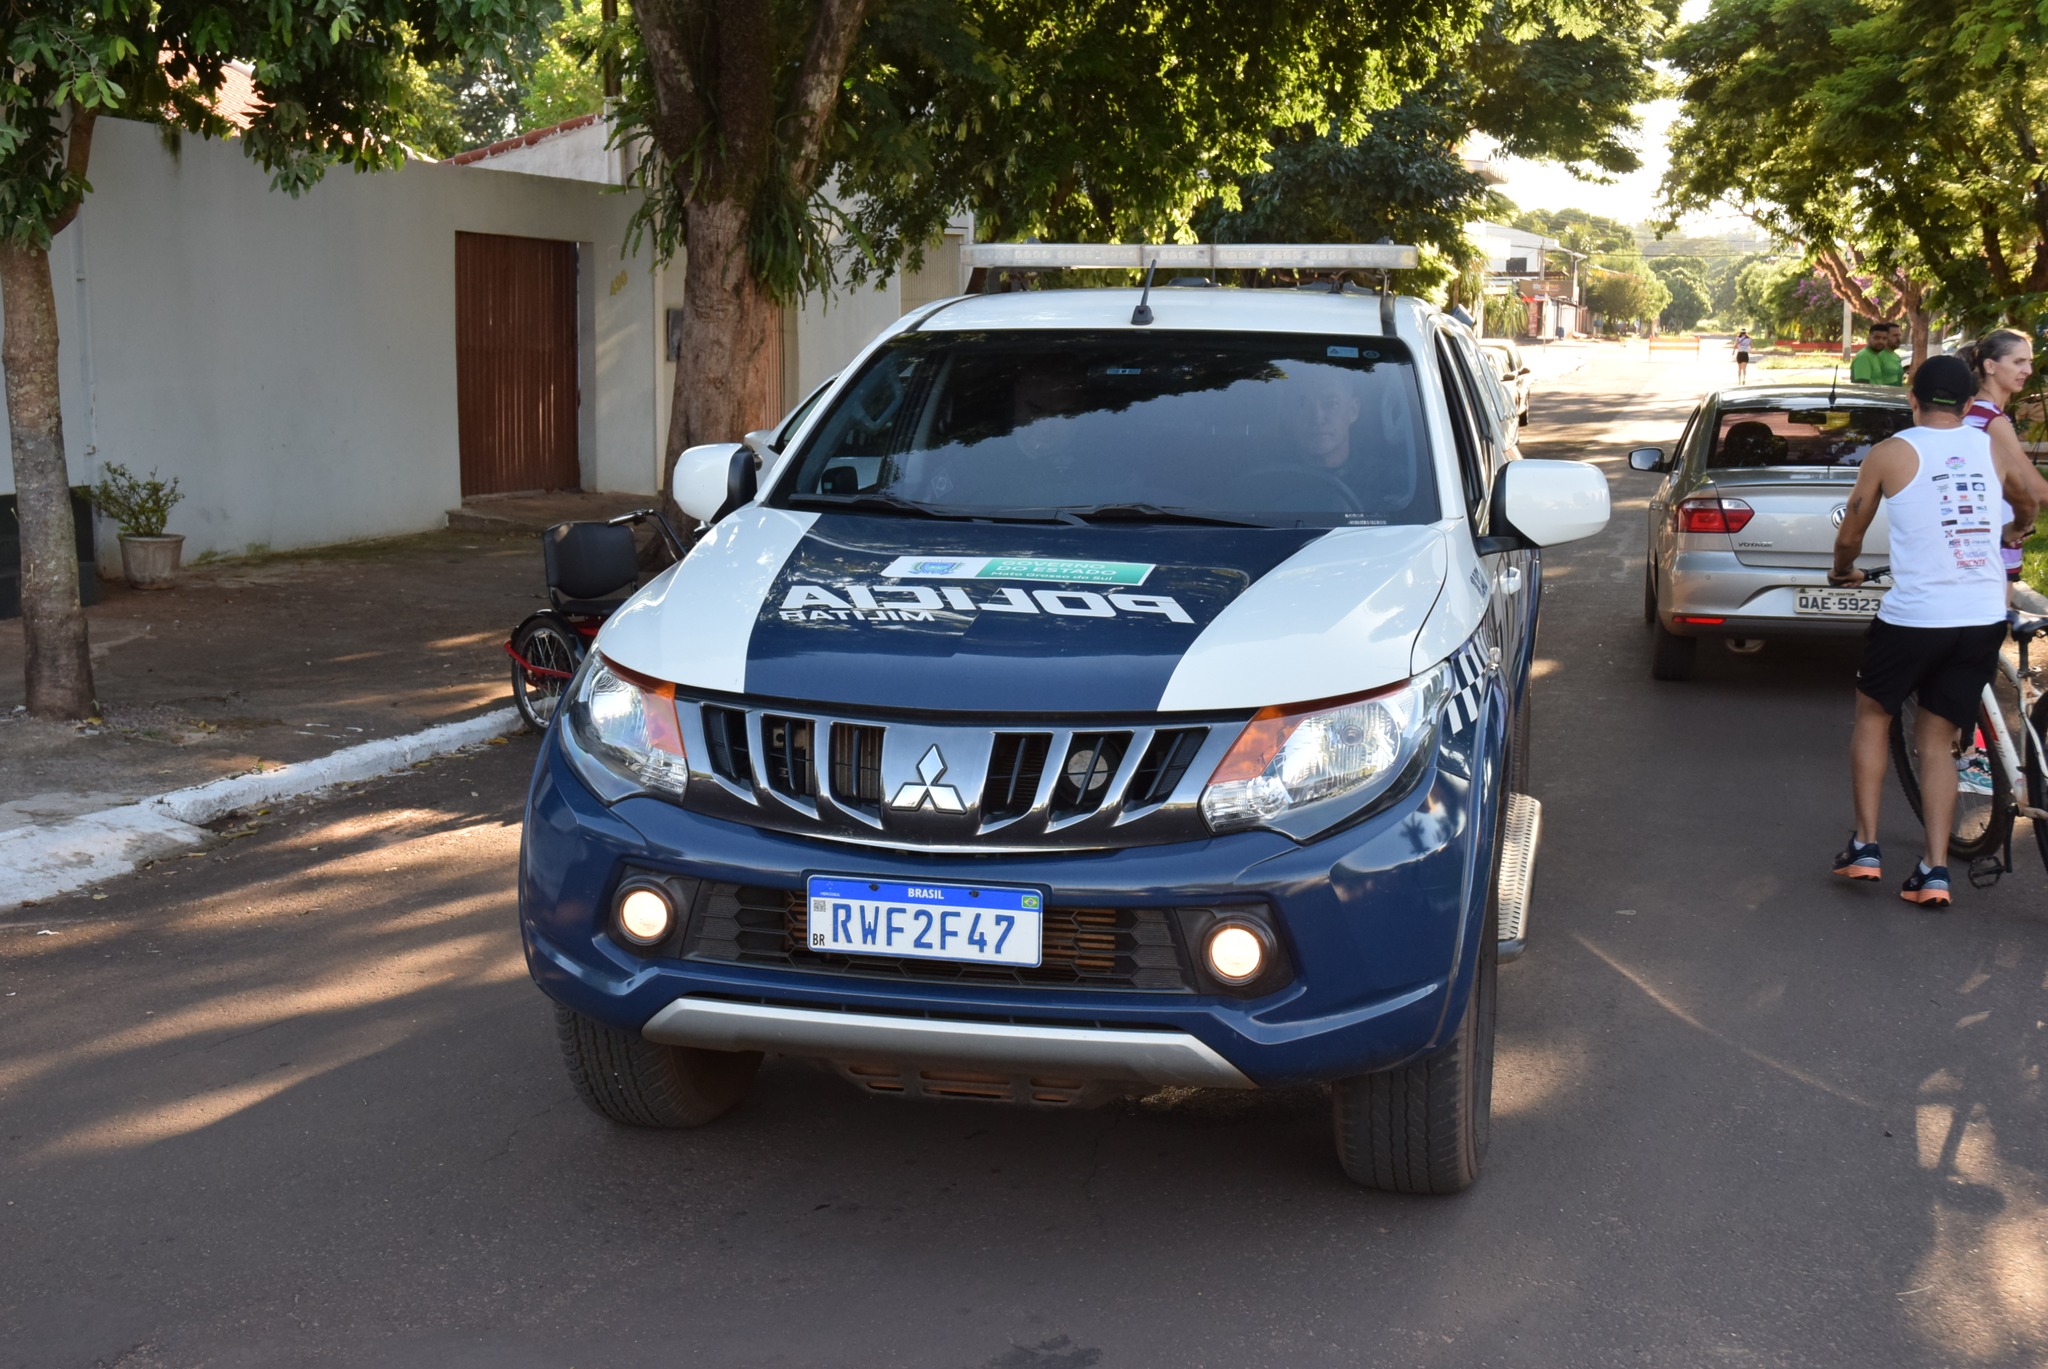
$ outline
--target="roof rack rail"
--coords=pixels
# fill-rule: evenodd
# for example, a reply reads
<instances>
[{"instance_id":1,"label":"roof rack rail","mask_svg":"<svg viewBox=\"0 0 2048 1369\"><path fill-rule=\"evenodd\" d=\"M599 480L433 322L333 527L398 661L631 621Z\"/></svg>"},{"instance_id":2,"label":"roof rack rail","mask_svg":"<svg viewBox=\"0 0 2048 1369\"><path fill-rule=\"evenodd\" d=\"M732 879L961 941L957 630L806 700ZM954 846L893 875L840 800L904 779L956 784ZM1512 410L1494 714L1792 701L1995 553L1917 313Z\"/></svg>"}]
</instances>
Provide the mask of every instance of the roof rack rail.
<instances>
[{"instance_id":1,"label":"roof rack rail","mask_svg":"<svg viewBox=\"0 0 2048 1369\"><path fill-rule=\"evenodd\" d=\"M961 259L965 266L1010 269L1143 269L1160 266L1176 269L1219 270L1398 270L1415 268L1420 262L1417 246L1394 244L1132 244L988 243L964 245Z\"/></svg>"}]
</instances>

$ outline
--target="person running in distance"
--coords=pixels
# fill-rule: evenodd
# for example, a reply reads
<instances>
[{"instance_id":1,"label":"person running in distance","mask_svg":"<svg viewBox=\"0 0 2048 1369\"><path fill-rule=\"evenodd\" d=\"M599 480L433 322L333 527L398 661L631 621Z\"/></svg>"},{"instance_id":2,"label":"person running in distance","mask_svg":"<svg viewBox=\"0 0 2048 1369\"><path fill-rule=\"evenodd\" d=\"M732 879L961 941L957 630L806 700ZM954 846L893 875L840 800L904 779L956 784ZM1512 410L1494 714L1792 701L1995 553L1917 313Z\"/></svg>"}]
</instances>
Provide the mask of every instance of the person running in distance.
<instances>
[{"instance_id":1,"label":"person running in distance","mask_svg":"<svg viewBox=\"0 0 2048 1369\"><path fill-rule=\"evenodd\" d=\"M1734 341L1734 347L1738 385L1746 383L1747 371L1749 366L1752 341L1746 329L1739 332Z\"/></svg>"},{"instance_id":2,"label":"person running in distance","mask_svg":"<svg viewBox=\"0 0 2048 1369\"><path fill-rule=\"evenodd\" d=\"M1878 322L1872 324L1868 332L1865 347L1851 358L1851 380L1855 383L1901 386L1905 383L1902 363L1897 353L1899 331L1895 323Z\"/></svg>"},{"instance_id":3,"label":"person running in distance","mask_svg":"<svg viewBox=\"0 0 2048 1369\"><path fill-rule=\"evenodd\" d=\"M1901 889L1901 898L1924 908L1946 909L1952 901L1946 859L1958 788L1935 778L1954 771L1959 730L1971 726L2006 634L2006 595L1989 501L2001 490L2022 520L2031 524L2039 508L2032 477L1963 419L1977 388L1969 366L1957 357L1937 355L1919 366L1907 394L1916 425L1873 446L1860 468L1838 532L1828 584L1854 588L1866 578L1854 562L1880 505L1889 517L1893 583L1869 629L1858 675L1850 763L1856 826L1845 849L1834 858L1833 874L1854 881L1882 879L1878 829L1890 724L1909 696L1919 701L1914 741L1919 757L1925 839L1922 858Z\"/></svg>"}]
</instances>

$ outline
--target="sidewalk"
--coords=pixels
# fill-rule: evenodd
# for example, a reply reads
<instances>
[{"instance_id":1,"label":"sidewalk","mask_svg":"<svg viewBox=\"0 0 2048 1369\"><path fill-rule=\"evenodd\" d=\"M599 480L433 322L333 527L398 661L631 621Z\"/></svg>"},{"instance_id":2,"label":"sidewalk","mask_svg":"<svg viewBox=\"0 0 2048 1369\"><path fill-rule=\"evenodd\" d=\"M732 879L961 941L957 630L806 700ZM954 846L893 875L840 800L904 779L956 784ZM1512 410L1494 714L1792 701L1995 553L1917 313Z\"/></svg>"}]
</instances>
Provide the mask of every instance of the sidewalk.
<instances>
[{"instance_id":1,"label":"sidewalk","mask_svg":"<svg viewBox=\"0 0 2048 1369\"><path fill-rule=\"evenodd\" d=\"M645 496L567 495L490 504L471 528L186 568L171 591L139 593L114 580L102 583L102 601L87 612L101 722L76 725L40 722L22 712L22 622L0 622L0 742L0 832L53 823L235 775L309 761L349 746L487 714L510 704L508 665L501 646L520 619L546 602L537 529L566 517L599 517L645 503Z\"/></svg>"}]
</instances>

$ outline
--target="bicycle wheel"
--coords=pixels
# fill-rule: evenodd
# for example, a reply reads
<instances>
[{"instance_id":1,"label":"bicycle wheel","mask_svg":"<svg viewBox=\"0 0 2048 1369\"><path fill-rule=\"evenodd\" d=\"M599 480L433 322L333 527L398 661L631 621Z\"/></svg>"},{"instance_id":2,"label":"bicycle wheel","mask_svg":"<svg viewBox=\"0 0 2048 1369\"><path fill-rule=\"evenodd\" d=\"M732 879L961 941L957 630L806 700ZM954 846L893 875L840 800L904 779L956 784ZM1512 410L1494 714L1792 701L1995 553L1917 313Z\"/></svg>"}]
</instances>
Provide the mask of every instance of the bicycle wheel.
<instances>
[{"instance_id":1,"label":"bicycle wheel","mask_svg":"<svg viewBox=\"0 0 2048 1369\"><path fill-rule=\"evenodd\" d=\"M1955 747L1954 770L1933 779L1956 787L1956 807L1949 840L1951 861L1967 861L1999 851L2013 823L2010 780L1994 753L1986 751L1991 733L1980 703L1978 724L1960 734ZM1924 823L1919 755L1913 741L1919 713L1917 701L1910 697L1892 721L1889 738L1892 759L1901 786L1914 812Z\"/></svg>"},{"instance_id":2,"label":"bicycle wheel","mask_svg":"<svg viewBox=\"0 0 2048 1369\"><path fill-rule=\"evenodd\" d=\"M556 705L583 652L576 633L551 617L537 615L521 624L512 638L511 680L514 702L528 728L544 733L555 711Z\"/></svg>"}]
</instances>

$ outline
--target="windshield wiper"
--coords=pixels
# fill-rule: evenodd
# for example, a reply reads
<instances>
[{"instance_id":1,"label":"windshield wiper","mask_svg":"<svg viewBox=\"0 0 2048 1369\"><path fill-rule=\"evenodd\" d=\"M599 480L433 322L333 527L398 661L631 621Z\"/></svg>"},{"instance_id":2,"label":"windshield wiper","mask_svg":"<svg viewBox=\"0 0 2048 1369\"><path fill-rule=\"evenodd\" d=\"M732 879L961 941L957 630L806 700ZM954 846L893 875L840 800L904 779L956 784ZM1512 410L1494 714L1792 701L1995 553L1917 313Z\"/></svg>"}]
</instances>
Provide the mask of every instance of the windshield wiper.
<instances>
[{"instance_id":1,"label":"windshield wiper","mask_svg":"<svg viewBox=\"0 0 2048 1369\"><path fill-rule=\"evenodd\" d=\"M1110 521L1157 522L1255 528L1268 528L1272 526L1269 522L1195 510L1144 503L1116 503L1087 506L1064 507L1055 511L1089 522Z\"/></svg>"},{"instance_id":2,"label":"windshield wiper","mask_svg":"<svg viewBox=\"0 0 2048 1369\"><path fill-rule=\"evenodd\" d=\"M786 502L793 507L818 507L860 512L891 512L926 518L948 520L967 520L978 516L970 513L943 510L883 493L844 495L798 492L786 496Z\"/></svg>"}]
</instances>

